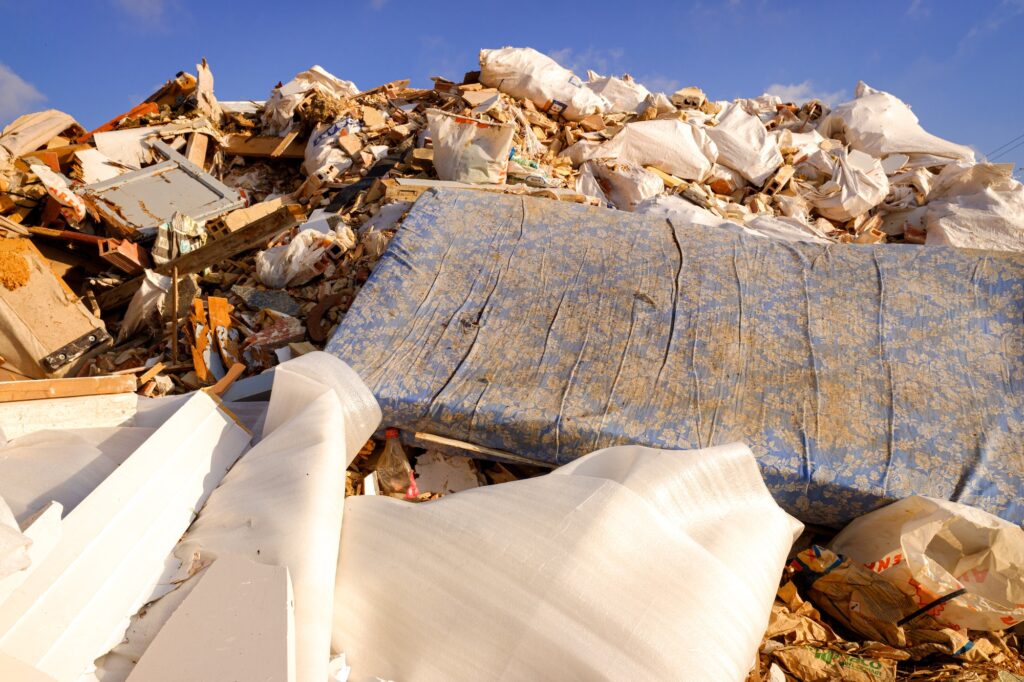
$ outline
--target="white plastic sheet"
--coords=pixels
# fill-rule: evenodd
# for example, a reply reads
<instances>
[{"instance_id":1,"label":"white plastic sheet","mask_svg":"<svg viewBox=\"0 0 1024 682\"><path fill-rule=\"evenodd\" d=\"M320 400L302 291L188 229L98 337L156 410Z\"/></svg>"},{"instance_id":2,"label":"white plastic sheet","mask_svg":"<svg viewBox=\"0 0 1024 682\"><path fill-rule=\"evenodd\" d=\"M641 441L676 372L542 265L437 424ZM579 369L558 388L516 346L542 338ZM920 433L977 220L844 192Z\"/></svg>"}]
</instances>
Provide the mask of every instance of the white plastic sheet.
<instances>
[{"instance_id":1,"label":"white plastic sheet","mask_svg":"<svg viewBox=\"0 0 1024 682\"><path fill-rule=\"evenodd\" d=\"M1024 529L979 509L949 501L917 496L912 496L855 519L836 536L832 544L833 550L863 564L916 599L922 608L959 590L963 593L933 606L929 613L953 629L1002 630L1024 620Z\"/></svg>"},{"instance_id":2,"label":"white plastic sheet","mask_svg":"<svg viewBox=\"0 0 1024 682\"><path fill-rule=\"evenodd\" d=\"M958 160L974 161L974 152L968 147L944 140L925 131L920 125L918 119L907 105L895 96L872 88L861 81L857 86L855 99L835 107L828 116L822 119L819 130L825 137L841 137L854 149L879 157L897 153L910 154L923 154L936 157L941 161Z\"/></svg>"},{"instance_id":3,"label":"white plastic sheet","mask_svg":"<svg viewBox=\"0 0 1024 682\"><path fill-rule=\"evenodd\" d=\"M470 183L501 184L505 182L509 156L512 146L515 127L509 124L498 124L463 116L458 116L435 109L429 109L427 115L434 152L434 166L440 180Z\"/></svg>"},{"instance_id":4,"label":"white plastic sheet","mask_svg":"<svg viewBox=\"0 0 1024 682\"><path fill-rule=\"evenodd\" d=\"M257 279L266 286L277 289L304 284L323 272L326 268L327 250L336 247L343 254L355 245L355 236L346 224L339 224L333 232L322 232L316 229L299 231L288 245L275 246L257 254L255 261Z\"/></svg>"},{"instance_id":5,"label":"white plastic sheet","mask_svg":"<svg viewBox=\"0 0 1024 682\"><path fill-rule=\"evenodd\" d=\"M176 608L193 589L203 569L218 557L235 553L256 562L287 567L292 578L295 600L296 667L298 680L327 680L333 607L330 597L334 588L342 518L346 467L380 422L381 412L370 391L345 363L323 352L312 352L277 367L262 440L245 455L223 479L173 553L172 561L181 566L163 589L169 593L133 617L124 642L101 660L99 678L107 682L123 679Z\"/></svg>"},{"instance_id":6,"label":"white plastic sheet","mask_svg":"<svg viewBox=\"0 0 1024 682\"><path fill-rule=\"evenodd\" d=\"M717 146L718 153L717 158L718 162L735 170L752 183L759 187L782 165L783 159L775 137L769 134L763 123L756 117L748 113L738 104L730 104L719 114L717 126L707 127L707 134Z\"/></svg>"},{"instance_id":7,"label":"white plastic sheet","mask_svg":"<svg viewBox=\"0 0 1024 682\"><path fill-rule=\"evenodd\" d=\"M718 156L718 149L704 129L676 119L665 119L629 123L614 137L591 152L590 158L608 158L639 166L653 166L665 172L687 180L701 180L707 175Z\"/></svg>"},{"instance_id":8,"label":"white plastic sheet","mask_svg":"<svg viewBox=\"0 0 1024 682\"><path fill-rule=\"evenodd\" d=\"M353 161L344 150L339 147L338 142L342 136L354 134L362 130L362 122L347 116L343 116L331 124L322 124L317 126L309 137L304 153L304 162L302 168L310 177L333 166L340 174L353 165Z\"/></svg>"},{"instance_id":9,"label":"white plastic sheet","mask_svg":"<svg viewBox=\"0 0 1024 682\"><path fill-rule=\"evenodd\" d=\"M339 98L349 97L358 94L359 90L352 82L339 79L318 65L314 65L311 69L297 74L291 81L272 91L264 106L262 120L265 130L270 134L284 135L292 128L294 110L310 90L316 89L332 97Z\"/></svg>"},{"instance_id":10,"label":"white plastic sheet","mask_svg":"<svg viewBox=\"0 0 1024 682\"><path fill-rule=\"evenodd\" d=\"M531 48L520 48L506 47L499 49L485 49L480 52L481 75L480 82L489 87L494 87L516 98L529 100L541 110L554 114L559 114L570 120L579 120L591 114L605 112L609 106L608 101L588 88L581 79L549 57Z\"/></svg>"},{"instance_id":11,"label":"white plastic sheet","mask_svg":"<svg viewBox=\"0 0 1024 682\"><path fill-rule=\"evenodd\" d=\"M354 679L431 680L690 680L743 681L755 660L789 547L802 527L777 506L766 489L749 448L737 444L696 451L663 451L628 445L597 451L542 477L464 491L429 503L416 505L383 496L351 496L346 502L336 593L334 646L345 653Z\"/></svg>"}]
</instances>

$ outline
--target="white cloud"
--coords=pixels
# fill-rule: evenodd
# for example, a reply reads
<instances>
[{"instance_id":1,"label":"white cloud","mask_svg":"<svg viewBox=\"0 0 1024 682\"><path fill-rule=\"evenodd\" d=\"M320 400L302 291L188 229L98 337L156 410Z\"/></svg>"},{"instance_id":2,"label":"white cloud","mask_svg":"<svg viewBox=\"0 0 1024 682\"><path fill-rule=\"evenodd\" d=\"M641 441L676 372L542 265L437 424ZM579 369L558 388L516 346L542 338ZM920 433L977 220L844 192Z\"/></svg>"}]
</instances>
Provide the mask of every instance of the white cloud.
<instances>
[{"instance_id":1,"label":"white cloud","mask_svg":"<svg viewBox=\"0 0 1024 682\"><path fill-rule=\"evenodd\" d=\"M163 16L166 6L165 0L115 0L116 3L122 10L138 19L150 21L154 21L159 19Z\"/></svg>"},{"instance_id":2,"label":"white cloud","mask_svg":"<svg viewBox=\"0 0 1024 682\"><path fill-rule=\"evenodd\" d=\"M809 79L800 83L790 84L772 84L765 89L765 93L779 96L785 102L801 103L813 99L818 99L830 106L840 103L849 99L847 91L843 89L831 92L820 90Z\"/></svg>"},{"instance_id":3,"label":"white cloud","mask_svg":"<svg viewBox=\"0 0 1024 682\"><path fill-rule=\"evenodd\" d=\"M926 0L912 0L907 10L907 15L918 18L927 18L931 13L931 8L926 4Z\"/></svg>"},{"instance_id":4,"label":"white cloud","mask_svg":"<svg viewBox=\"0 0 1024 682\"><path fill-rule=\"evenodd\" d=\"M565 68L574 72L582 78L585 78L587 70L593 70L603 75L608 75L613 72L621 70L621 60L626 52L621 48L605 48L601 49L590 47L583 50L576 50L568 47L547 52L549 56Z\"/></svg>"},{"instance_id":5,"label":"white cloud","mask_svg":"<svg viewBox=\"0 0 1024 682\"><path fill-rule=\"evenodd\" d=\"M977 41L998 31L1006 23L1024 13L1024 0L1002 0L994 10L982 21L973 25L962 38L958 46L957 55L961 55L972 48Z\"/></svg>"},{"instance_id":6,"label":"white cloud","mask_svg":"<svg viewBox=\"0 0 1024 682\"><path fill-rule=\"evenodd\" d=\"M636 80L653 92L662 92L670 95L681 88L681 81L673 78L658 74L653 74L639 77Z\"/></svg>"},{"instance_id":7,"label":"white cloud","mask_svg":"<svg viewBox=\"0 0 1024 682\"><path fill-rule=\"evenodd\" d=\"M46 99L44 95L4 64L0 62L0 122L7 122L28 111Z\"/></svg>"}]
</instances>

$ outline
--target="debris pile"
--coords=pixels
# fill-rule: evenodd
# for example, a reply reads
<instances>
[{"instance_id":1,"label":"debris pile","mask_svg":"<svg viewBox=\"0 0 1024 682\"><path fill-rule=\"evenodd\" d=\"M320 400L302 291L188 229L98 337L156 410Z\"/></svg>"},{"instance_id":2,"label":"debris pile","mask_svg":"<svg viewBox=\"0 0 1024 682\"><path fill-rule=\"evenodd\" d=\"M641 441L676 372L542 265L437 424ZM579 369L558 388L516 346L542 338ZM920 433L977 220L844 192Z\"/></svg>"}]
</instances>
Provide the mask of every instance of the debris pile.
<instances>
[{"instance_id":1,"label":"debris pile","mask_svg":"<svg viewBox=\"0 0 1024 682\"><path fill-rule=\"evenodd\" d=\"M976 163L972 149L927 134L901 100L860 83L855 99L831 109L819 100L791 104L771 95L715 103L693 85L672 93L653 93L632 78L589 73L585 81L533 49L481 50L480 67L457 82L436 76L430 90L395 81L364 91L316 66L271 89L266 101L219 102L213 92L213 74L205 60L191 73L179 73L144 102L89 132L67 114L52 110L21 116L0 134L0 234L15 240L5 248L0 312L12 333L0 346L4 379L142 372L162 362L162 370L140 387L148 395L191 390L220 380L236 361L250 375L323 343L368 277L411 201L428 188L452 185L526 194L671 216L696 225L723 226L770 238L822 242L946 244L974 248L1024 251L1024 191L1007 164ZM24 310L46 304L46 319L69 319L61 329L41 329ZM218 323L207 321L198 308L217 310ZM32 262L39 276L23 282Z\"/></svg>"}]
</instances>

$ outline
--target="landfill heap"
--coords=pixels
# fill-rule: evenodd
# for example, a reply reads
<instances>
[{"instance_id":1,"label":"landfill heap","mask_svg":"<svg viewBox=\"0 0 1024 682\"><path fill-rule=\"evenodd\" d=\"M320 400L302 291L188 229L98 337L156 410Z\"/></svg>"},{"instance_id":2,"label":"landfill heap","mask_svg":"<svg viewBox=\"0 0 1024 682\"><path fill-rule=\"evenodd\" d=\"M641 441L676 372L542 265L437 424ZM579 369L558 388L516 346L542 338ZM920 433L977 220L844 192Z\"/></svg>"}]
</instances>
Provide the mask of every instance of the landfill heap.
<instances>
[{"instance_id":1,"label":"landfill heap","mask_svg":"<svg viewBox=\"0 0 1024 682\"><path fill-rule=\"evenodd\" d=\"M210 66L200 63L196 75L181 72L141 104L90 132L54 109L24 116L6 127L0 139L0 233L14 239L2 241L3 283L0 313L13 333L0 344L5 377L88 376L159 368L141 387L148 396L190 390L222 379L235 363L254 374L287 357L321 347L386 248L410 201L439 182L489 191L521 193L675 217L686 224L727 227L767 238L825 243L904 243L1018 251L1024 249L1024 191L1007 164L976 163L973 150L926 133L905 103L860 83L855 99L831 109L817 99L797 105L770 95L713 103L696 87L655 94L629 77L590 75L586 83L534 49L505 48L480 52L481 71L466 73L461 83L435 77L433 89L417 89L400 80L364 91L317 66L274 88L265 102L217 102Z\"/></svg>"},{"instance_id":2,"label":"landfill heap","mask_svg":"<svg viewBox=\"0 0 1024 682\"><path fill-rule=\"evenodd\" d=\"M860 83L853 101L831 108L819 101L787 103L772 95L714 103L697 86L656 94L628 76L575 75L533 49L505 48L480 52L480 69L422 90L398 80L365 91L315 65L258 101L218 101L206 60L173 78L139 105L92 131L56 110L22 116L0 133L0 578L0 679L71 682L237 679L291 680L684 679L786 682L809 680L1024 680L1024 528L980 508L897 490L887 472L852 473L885 500L836 529L803 524L771 488L751 441L667 449L619 444L566 460L543 461L395 423L370 378L324 349L405 220L376 277L421 263L402 240L436 224L442 191L446 205L530 204L614 218L614 231L645 221L611 211L637 212L700 228L694 247L709 252L727 238L805 242L877 255L881 243L1024 252L1024 190L1009 165L977 163L972 149L927 134L904 102ZM983 369L1009 384L1017 375L1015 293L992 289L1001 297L984 333L1000 336ZM452 349L401 326L421 364L447 386ZM399 306L359 316L373 292L369 286L339 332L370 339L353 321L401 320ZM484 391L513 395L487 376L456 401L476 425ZM480 321L465 304L441 326L474 341ZM521 399L507 407L542 432L571 437ZM993 500L1014 485L1016 471L997 471L978 486ZM629 395L585 410L618 427ZM445 403L400 372L395 384L443 413ZM1020 436L999 412L990 457ZM622 288L644 316L655 300L630 282ZM574 328L543 339L543 354L556 355ZM1020 280L1016 266L993 270L1009 290ZM665 367L669 356L647 344L642 360ZM679 415L656 414L653 428L681 428ZM808 475L829 478L829 463L807 461ZM521 295L504 297L532 330ZM924 423L916 447L926 449L935 424ZM817 495L817 506L844 505L841 495ZM831 411L869 423L846 403ZM581 350L569 378L586 377ZM886 368L924 371L885 356ZM495 211L500 230L523 227ZM803 367L771 358L789 377ZM395 286L414 292L410 274Z\"/></svg>"}]
</instances>

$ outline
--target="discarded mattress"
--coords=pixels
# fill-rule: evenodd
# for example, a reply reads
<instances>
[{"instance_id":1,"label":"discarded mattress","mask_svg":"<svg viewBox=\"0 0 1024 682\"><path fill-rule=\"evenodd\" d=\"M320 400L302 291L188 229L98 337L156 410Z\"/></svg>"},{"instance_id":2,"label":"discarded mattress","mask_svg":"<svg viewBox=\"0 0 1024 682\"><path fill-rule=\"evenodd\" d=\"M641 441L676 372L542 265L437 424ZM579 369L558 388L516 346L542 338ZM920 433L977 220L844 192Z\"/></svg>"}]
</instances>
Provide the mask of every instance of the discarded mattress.
<instances>
[{"instance_id":1,"label":"discarded mattress","mask_svg":"<svg viewBox=\"0 0 1024 682\"><path fill-rule=\"evenodd\" d=\"M1024 257L941 247L830 245L785 242L568 203L463 191L429 191L414 206L327 348L355 368L382 405L384 424L462 440L559 465L597 449L628 443L671 449L701 448L738 441L750 444L772 493L782 507L804 521L839 526L887 501L918 494L972 504L1018 524L1024 520Z\"/></svg>"}]
</instances>

